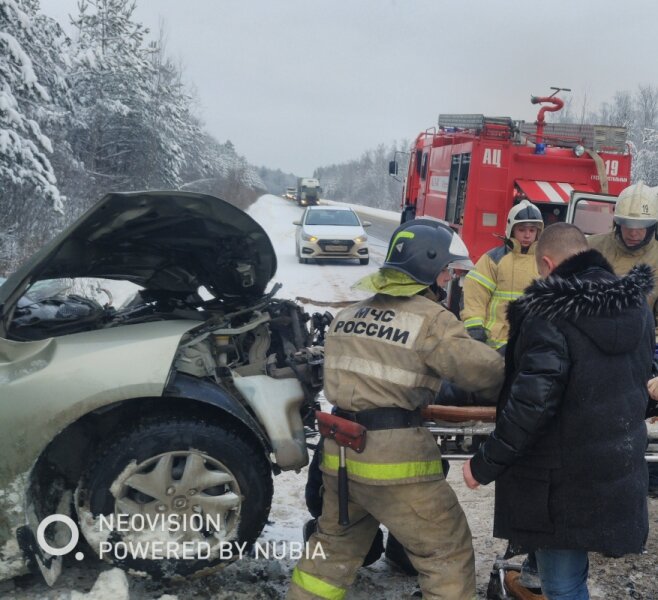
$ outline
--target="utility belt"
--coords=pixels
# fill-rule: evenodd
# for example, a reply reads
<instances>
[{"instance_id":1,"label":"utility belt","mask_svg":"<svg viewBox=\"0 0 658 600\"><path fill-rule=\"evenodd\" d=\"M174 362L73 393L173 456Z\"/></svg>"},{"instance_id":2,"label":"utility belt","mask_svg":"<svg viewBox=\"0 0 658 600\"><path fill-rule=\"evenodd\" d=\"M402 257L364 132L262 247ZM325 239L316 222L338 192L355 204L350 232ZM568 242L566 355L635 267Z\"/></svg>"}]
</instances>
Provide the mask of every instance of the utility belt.
<instances>
[{"instance_id":1,"label":"utility belt","mask_svg":"<svg viewBox=\"0 0 658 600\"><path fill-rule=\"evenodd\" d=\"M339 451L338 481L339 525L344 526L349 525L348 502L349 498L346 451L348 447L360 454L365 448L367 431L418 427L422 425L421 409L411 411L396 407L386 407L357 411L346 411L336 407L332 414L316 411L316 417L319 431L323 438L333 440L337 443Z\"/></svg>"},{"instance_id":2,"label":"utility belt","mask_svg":"<svg viewBox=\"0 0 658 600\"><path fill-rule=\"evenodd\" d=\"M423 425L423 420L420 409L408 410L398 407L382 407L358 411L348 411L338 408L335 409L334 414L338 417L352 421L364 427L370 431L419 427Z\"/></svg>"}]
</instances>

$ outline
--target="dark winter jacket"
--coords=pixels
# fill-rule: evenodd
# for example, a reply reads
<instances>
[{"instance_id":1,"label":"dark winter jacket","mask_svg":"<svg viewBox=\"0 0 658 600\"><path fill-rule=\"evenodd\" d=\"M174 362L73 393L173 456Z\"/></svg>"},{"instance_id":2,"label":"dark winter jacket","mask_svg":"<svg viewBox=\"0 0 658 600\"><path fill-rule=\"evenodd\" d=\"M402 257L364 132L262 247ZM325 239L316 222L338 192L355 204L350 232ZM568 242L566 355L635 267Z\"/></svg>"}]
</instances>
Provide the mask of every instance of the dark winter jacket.
<instances>
[{"instance_id":1,"label":"dark winter jacket","mask_svg":"<svg viewBox=\"0 0 658 600\"><path fill-rule=\"evenodd\" d=\"M565 260L548 279L534 281L519 300L509 305L508 315L511 327L506 359L506 379L498 402L496 428L471 461L472 476L483 485L496 479L494 536L509 539L516 548L586 549L614 556L641 551L648 532L647 498L647 468L644 456L647 438L644 416L648 397L646 383L649 378L654 345L654 320L644 298L653 286L652 270L644 264L633 268L628 275L618 278L600 252L589 250Z\"/></svg>"}]
</instances>

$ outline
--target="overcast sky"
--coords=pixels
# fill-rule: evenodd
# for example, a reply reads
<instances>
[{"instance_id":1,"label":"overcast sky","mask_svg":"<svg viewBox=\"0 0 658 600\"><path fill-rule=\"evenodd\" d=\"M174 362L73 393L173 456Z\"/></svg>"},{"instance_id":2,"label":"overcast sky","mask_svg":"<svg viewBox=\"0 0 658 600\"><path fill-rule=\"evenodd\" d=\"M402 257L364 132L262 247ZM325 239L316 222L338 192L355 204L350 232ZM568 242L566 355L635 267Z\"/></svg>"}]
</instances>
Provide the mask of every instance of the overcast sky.
<instances>
[{"instance_id":1,"label":"overcast sky","mask_svg":"<svg viewBox=\"0 0 658 600\"><path fill-rule=\"evenodd\" d=\"M418 132L436 124L438 113L473 112L533 121L537 111L529 102L530 95L548 95L550 86L571 87L575 105L581 106L585 96L591 109L612 98L616 90L635 90L640 82L658 86L658 2L654 0L449 0L138 0L136 17L156 34L161 18L164 22L171 56L181 61L188 81L196 87L207 129L222 142L229 139L251 163L309 176L316 167L347 161L382 143L414 138ZM41 0L42 10L61 21L76 10L77 0Z\"/></svg>"}]
</instances>

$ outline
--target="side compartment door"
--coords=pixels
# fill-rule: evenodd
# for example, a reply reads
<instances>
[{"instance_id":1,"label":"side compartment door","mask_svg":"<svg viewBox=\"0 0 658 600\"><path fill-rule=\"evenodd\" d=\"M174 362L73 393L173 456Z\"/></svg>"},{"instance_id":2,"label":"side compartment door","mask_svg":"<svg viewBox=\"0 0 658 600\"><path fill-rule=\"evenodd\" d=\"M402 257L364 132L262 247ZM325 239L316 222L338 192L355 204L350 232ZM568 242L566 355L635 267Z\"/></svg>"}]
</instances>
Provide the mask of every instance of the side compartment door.
<instances>
[{"instance_id":1,"label":"side compartment door","mask_svg":"<svg viewBox=\"0 0 658 600\"><path fill-rule=\"evenodd\" d=\"M450 174L446 215L446 219L449 223L461 226L463 223L463 216L465 208L465 202L471 157L470 153L453 154Z\"/></svg>"}]
</instances>

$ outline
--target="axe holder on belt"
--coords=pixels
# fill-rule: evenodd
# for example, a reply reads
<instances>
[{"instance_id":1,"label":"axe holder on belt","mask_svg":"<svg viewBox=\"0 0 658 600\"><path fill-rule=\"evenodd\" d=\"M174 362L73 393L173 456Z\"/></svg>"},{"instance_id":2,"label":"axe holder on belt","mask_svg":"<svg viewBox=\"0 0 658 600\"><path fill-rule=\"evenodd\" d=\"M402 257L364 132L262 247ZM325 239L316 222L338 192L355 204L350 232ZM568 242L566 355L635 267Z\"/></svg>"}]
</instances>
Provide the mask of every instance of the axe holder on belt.
<instances>
[{"instance_id":1,"label":"axe holder on belt","mask_svg":"<svg viewBox=\"0 0 658 600\"><path fill-rule=\"evenodd\" d=\"M349 525L348 504L348 482L346 464L346 448L348 447L358 453L364 452L366 440L366 428L352 421L321 411L316 411L315 415L318 423L318 427L321 437L334 440L339 448L338 487L339 513L339 524L343 526Z\"/></svg>"}]
</instances>

